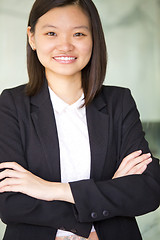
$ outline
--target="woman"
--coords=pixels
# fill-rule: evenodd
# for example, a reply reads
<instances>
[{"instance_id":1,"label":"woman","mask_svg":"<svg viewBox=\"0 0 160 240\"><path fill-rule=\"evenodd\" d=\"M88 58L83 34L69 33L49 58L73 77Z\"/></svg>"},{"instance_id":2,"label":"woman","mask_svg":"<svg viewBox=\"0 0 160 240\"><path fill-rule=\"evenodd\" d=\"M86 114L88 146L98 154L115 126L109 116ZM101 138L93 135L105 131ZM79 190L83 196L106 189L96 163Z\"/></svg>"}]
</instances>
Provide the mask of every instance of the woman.
<instances>
[{"instance_id":1,"label":"woman","mask_svg":"<svg viewBox=\"0 0 160 240\"><path fill-rule=\"evenodd\" d=\"M0 170L0 210L2 221L7 224L4 240L34 239L41 240L87 239L94 240L122 239L139 240L141 236L134 217L154 210L159 206L160 198L160 174L158 160L152 157L142 131L141 125L136 107L128 89L102 86L104 80L106 67L106 48L100 20L96 8L91 0L36 0L30 14L27 32L28 36L27 50L29 83L3 92L0 99Z\"/></svg>"}]
</instances>

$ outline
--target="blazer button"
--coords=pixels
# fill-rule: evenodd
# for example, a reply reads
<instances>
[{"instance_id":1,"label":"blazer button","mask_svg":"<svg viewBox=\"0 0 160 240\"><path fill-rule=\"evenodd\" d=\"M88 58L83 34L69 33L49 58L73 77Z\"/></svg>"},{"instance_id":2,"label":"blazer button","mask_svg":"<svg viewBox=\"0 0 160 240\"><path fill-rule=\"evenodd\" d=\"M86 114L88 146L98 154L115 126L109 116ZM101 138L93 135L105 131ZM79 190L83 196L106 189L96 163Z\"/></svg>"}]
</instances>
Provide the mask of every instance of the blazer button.
<instances>
[{"instance_id":1,"label":"blazer button","mask_svg":"<svg viewBox=\"0 0 160 240\"><path fill-rule=\"evenodd\" d=\"M91 216L93 219L97 218L97 213L96 212L92 212L91 215Z\"/></svg>"},{"instance_id":2,"label":"blazer button","mask_svg":"<svg viewBox=\"0 0 160 240\"><path fill-rule=\"evenodd\" d=\"M103 216L105 216L105 217L109 216L109 211L105 210L103 212Z\"/></svg>"}]
</instances>

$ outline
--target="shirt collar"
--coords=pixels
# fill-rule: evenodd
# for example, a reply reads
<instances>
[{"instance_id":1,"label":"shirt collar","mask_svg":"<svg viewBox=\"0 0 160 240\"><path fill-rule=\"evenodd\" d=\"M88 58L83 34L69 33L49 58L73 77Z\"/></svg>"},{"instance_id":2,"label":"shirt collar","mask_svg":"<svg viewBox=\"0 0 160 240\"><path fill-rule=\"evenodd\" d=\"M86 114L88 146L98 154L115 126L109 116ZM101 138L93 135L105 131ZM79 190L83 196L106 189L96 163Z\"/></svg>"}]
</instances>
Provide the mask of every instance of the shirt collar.
<instances>
[{"instance_id":1,"label":"shirt collar","mask_svg":"<svg viewBox=\"0 0 160 240\"><path fill-rule=\"evenodd\" d=\"M54 93L50 87L49 86L49 91L51 100L53 105L54 110L58 113L60 114L64 111L68 109L69 110L75 110L78 114L79 115L82 117L84 116L85 112L85 106L81 107L85 102L84 97L84 93L82 93L81 97L74 103L70 105L71 104L69 104L64 101Z\"/></svg>"}]
</instances>

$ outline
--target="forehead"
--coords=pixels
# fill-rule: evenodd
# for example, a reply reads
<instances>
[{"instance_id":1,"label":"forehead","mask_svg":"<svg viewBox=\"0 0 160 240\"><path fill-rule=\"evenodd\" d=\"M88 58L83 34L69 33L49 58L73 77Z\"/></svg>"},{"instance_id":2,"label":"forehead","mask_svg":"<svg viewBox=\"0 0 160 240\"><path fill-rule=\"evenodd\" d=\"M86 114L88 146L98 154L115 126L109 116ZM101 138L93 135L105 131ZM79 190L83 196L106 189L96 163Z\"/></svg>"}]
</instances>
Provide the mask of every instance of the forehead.
<instances>
[{"instance_id":1,"label":"forehead","mask_svg":"<svg viewBox=\"0 0 160 240\"><path fill-rule=\"evenodd\" d=\"M74 5L71 5L67 6L54 8L50 10L46 13L40 17L37 23L37 27L39 27L43 28L44 26L51 25L64 28L81 25L85 26L89 28L90 28L90 20L87 14L80 6Z\"/></svg>"}]
</instances>

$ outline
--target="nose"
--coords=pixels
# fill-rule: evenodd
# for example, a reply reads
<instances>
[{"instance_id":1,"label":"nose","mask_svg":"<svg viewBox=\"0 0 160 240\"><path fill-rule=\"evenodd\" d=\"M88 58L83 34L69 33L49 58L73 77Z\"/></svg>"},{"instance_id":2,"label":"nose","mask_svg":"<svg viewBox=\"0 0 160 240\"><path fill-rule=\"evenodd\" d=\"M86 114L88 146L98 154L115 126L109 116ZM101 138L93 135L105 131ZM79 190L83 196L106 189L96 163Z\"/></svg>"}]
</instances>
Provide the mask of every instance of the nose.
<instances>
[{"instance_id":1,"label":"nose","mask_svg":"<svg viewBox=\"0 0 160 240\"><path fill-rule=\"evenodd\" d=\"M58 50L62 52L68 52L72 51L74 47L72 42L70 38L66 37L61 37L63 38L59 39L57 47Z\"/></svg>"}]
</instances>

